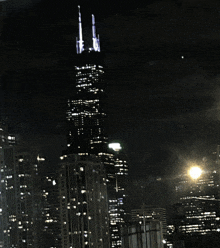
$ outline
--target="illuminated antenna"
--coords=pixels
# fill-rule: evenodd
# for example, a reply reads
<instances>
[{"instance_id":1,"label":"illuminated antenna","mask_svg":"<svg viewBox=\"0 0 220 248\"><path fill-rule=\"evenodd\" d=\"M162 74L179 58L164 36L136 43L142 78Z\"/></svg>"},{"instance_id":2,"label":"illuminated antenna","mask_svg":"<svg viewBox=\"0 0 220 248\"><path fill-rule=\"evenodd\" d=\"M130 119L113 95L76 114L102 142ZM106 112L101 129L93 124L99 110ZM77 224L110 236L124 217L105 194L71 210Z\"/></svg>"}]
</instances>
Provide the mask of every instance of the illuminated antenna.
<instances>
[{"instance_id":1,"label":"illuminated antenna","mask_svg":"<svg viewBox=\"0 0 220 248\"><path fill-rule=\"evenodd\" d=\"M93 14L92 15L92 32L93 46L93 50L99 52L100 52L100 46L99 35L97 39L96 35L96 31L95 22L95 18Z\"/></svg>"},{"instance_id":2,"label":"illuminated antenna","mask_svg":"<svg viewBox=\"0 0 220 248\"><path fill-rule=\"evenodd\" d=\"M84 46L83 42L84 44L82 33L82 28L81 17L80 6L78 6L79 16L79 36L80 37L76 38L76 46L77 54L79 54L83 52L84 50Z\"/></svg>"}]
</instances>

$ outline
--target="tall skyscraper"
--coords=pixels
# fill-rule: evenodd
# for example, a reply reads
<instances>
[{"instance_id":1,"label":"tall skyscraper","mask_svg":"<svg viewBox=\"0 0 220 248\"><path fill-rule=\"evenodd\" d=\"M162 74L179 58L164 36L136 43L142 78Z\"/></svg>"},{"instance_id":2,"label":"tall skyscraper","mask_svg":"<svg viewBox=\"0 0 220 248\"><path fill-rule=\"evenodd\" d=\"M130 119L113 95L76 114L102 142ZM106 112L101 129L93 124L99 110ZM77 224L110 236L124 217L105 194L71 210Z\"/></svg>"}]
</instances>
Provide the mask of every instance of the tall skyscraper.
<instances>
[{"instance_id":1,"label":"tall skyscraper","mask_svg":"<svg viewBox=\"0 0 220 248\"><path fill-rule=\"evenodd\" d=\"M94 154L98 155L101 153L106 152L107 144L107 138L105 132L105 125L104 123L106 115L103 108L103 101L105 96L104 89L104 83L102 79L103 72L103 58L100 52L100 47L99 40L96 36L95 25L95 19L92 14L92 33L93 47L84 50L84 45L82 33L81 13L79 8L79 37L76 42L77 52L77 66L75 66L76 74L76 78L75 93L68 101L67 119L69 124L68 126L67 149L67 153L71 154L72 153L83 155L87 155Z\"/></svg>"},{"instance_id":2,"label":"tall skyscraper","mask_svg":"<svg viewBox=\"0 0 220 248\"><path fill-rule=\"evenodd\" d=\"M128 166L127 161L124 155L119 152L122 148L119 143L110 143L109 146L114 152L113 161L114 159L114 170L113 174L108 174L108 181L109 207L110 226L111 238L111 247L122 247L122 240L121 236L122 232L121 228L125 221L126 214L124 210L124 203L126 196L125 190L127 181L128 171Z\"/></svg>"},{"instance_id":3,"label":"tall skyscraper","mask_svg":"<svg viewBox=\"0 0 220 248\"><path fill-rule=\"evenodd\" d=\"M36 149L25 146L21 141L22 145L16 140L14 135L10 135L7 130L7 126L1 123L0 128L0 174L1 178L0 197L0 247L8 248L15 247L23 248L30 247L36 248L41 247L47 248L52 247L56 248L60 247L58 238L60 233L60 227L58 230L58 205L56 209L58 202L55 198L56 194L54 189L52 177L48 176L43 177L41 171L45 165L45 158L39 155ZM57 191L57 199L58 197L58 189Z\"/></svg>"},{"instance_id":4,"label":"tall skyscraper","mask_svg":"<svg viewBox=\"0 0 220 248\"><path fill-rule=\"evenodd\" d=\"M60 217L59 200L58 177L58 171L54 170L51 170L51 167L49 167L50 161L42 156L37 156L38 174L38 181L37 179L38 187L38 191L40 194L41 198L40 200L38 213L40 213L38 217L38 224L37 229L38 228L36 237L39 238L36 240L38 247L47 248L51 248L49 247L57 248L61 247L61 238Z\"/></svg>"},{"instance_id":5,"label":"tall skyscraper","mask_svg":"<svg viewBox=\"0 0 220 248\"><path fill-rule=\"evenodd\" d=\"M9 135L6 126L0 126L1 136L1 145L0 149L1 165L1 196L0 200L1 208L1 229L3 232L2 242L4 248L15 247L27 247L27 244L33 247L38 247L36 240L38 232L37 224L42 212L38 212L41 196L40 196L35 180L38 173L37 163L35 164L33 153L27 152L20 147L14 145L15 141L15 136Z\"/></svg>"},{"instance_id":6,"label":"tall skyscraper","mask_svg":"<svg viewBox=\"0 0 220 248\"><path fill-rule=\"evenodd\" d=\"M105 98L106 98L105 89L106 85L103 80L104 69L103 68L103 55L100 48L100 42L99 38L96 34L95 19L94 15L92 15L92 46L88 48L84 46L80 8L79 6L79 35L76 40L77 64L75 67L76 75L76 82L74 90L72 91L76 93L70 97L68 101L67 116L68 127L67 144L67 148L63 155L68 156L74 154L84 157L90 160L90 155L95 155L100 161L104 165L104 169L106 173L106 180L108 196L108 207L110 222L111 247L121 247L121 234L120 227L123 222L124 214L123 206L124 202L124 184L123 180L127 173L127 164L125 160L122 161L117 154L116 154L108 148L108 138L106 132L106 125Z\"/></svg>"},{"instance_id":7,"label":"tall skyscraper","mask_svg":"<svg viewBox=\"0 0 220 248\"><path fill-rule=\"evenodd\" d=\"M13 186L14 176L13 178L15 167L15 155L13 146L10 146L8 140L8 133L7 126L3 123L1 121L0 126L0 154L1 170L0 174L1 178L0 197L0 228L1 232L0 241L0 247L10 247L10 243L11 239L10 234L10 218L9 220L10 212L11 208L14 208L15 204L11 205L9 205L9 201L10 199L14 199L14 190L15 190ZM11 135L10 138L11 140Z\"/></svg>"}]
</instances>

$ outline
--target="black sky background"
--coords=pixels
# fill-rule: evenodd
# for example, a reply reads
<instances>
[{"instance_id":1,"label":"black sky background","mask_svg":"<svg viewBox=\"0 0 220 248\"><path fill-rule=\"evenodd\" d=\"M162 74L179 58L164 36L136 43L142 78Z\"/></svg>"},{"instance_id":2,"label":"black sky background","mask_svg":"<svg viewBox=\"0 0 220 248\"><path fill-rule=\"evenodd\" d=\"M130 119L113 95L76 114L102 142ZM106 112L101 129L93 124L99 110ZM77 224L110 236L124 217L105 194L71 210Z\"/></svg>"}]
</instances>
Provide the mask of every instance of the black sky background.
<instances>
[{"instance_id":1,"label":"black sky background","mask_svg":"<svg viewBox=\"0 0 220 248\"><path fill-rule=\"evenodd\" d=\"M105 81L108 85L108 99L106 100L109 124L109 140L119 140L128 156L131 178L144 178L175 175L186 168L187 162L193 160L200 161L214 152L219 142L220 100L220 76L219 72L220 44L220 1L201 1L189 0L174 1L170 0L158 1L125 1L56 1L46 0L29 2L25 8L25 0L19 5L15 5L15 1L7 1L10 11L2 21L0 45L1 105L2 114L7 117L13 131L22 133L33 142L41 142L42 148L46 150L51 157L57 157L65 144L65 115L66 99L74 89L74 66L76 62L75 47L75 38L78 34L78 22L77 4L81 5L83 31L86 45L91 32L91 13L95 14L97 26L97 31L100 35L101 49L105 54Z\"/></svg>"}]
</instances>

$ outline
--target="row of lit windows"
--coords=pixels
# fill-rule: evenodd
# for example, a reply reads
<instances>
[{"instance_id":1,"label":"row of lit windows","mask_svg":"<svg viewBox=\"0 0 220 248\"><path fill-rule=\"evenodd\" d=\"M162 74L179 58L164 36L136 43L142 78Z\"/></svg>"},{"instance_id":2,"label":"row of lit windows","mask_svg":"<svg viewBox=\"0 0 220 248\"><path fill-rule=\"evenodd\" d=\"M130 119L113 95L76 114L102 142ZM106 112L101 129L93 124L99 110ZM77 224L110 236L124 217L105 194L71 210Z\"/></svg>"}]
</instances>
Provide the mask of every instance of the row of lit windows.
<instances>
[{"instance_id":1,"label":"row of lit windows","mask_svg":"<svg viewBox=\"0 0 220 248\"><path fill-rule=\"evenodd\" d=\"M85 104L99 102L99 99L88 100L84 100L81 99L77 100L69 100L67 101L75 104L80 104L81 106L82 103Z\"/></svg>"},{"instance_id":2,"label":"row of lit windows","mask_svg":"<svg viewBox=\"0 0 220 248\"><path fill-rule=\"evenodd\" d=\"M80 66L82 67L75 66L76 71L77 70L84 69L95 69L96 67L101 68L102 68L104 67L100 65L96 66L98 65L90 65L86 64L85 66Z\"/></svg>"}]
</instances>

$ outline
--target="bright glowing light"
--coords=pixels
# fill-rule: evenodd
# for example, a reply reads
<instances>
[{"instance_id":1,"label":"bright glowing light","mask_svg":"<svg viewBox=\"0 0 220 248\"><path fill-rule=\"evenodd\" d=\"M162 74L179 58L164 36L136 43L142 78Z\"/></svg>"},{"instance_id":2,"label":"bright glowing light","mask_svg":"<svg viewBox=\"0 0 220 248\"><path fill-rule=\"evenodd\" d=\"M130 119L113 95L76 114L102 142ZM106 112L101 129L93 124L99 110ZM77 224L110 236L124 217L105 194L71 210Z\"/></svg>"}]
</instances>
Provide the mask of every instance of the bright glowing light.
<instances>
[{"instance_id":1,"label":"bright glowing light","mask_svg":"<svg viewBox=\"0 0 220 248\"><path fill-rule=\"evenodd\" d=\"M200 177L202 173L202 170L198 167L197 166L190 168L189 173L189 175L193 178L191 179L196 179Z\"/></svg>"},{"instance_id":2,"label":"bright glowing light","mask_svg":"<svg viewBox=\"0 0 220 248\"><path fill-rule=\"evenodd\" d=\"M40 158L38 154L37 159L39 161L45 161L45 158L41 157Z\"/></svg>"},{"instance_id":3,"label":"bright glowing light","mask_svg":"<svg viewBox=\"0 0 220 248\"><path fill-rule=\"evenodd\" d=\"M120 143L111 143L107 146L110 148L114 150L115 151L117 151L121 150L122 147L121 147Z\"/></svg>"}]
</instances>

